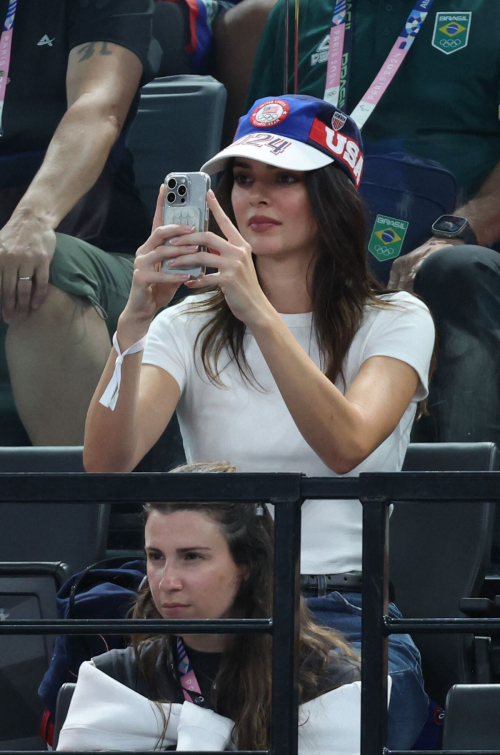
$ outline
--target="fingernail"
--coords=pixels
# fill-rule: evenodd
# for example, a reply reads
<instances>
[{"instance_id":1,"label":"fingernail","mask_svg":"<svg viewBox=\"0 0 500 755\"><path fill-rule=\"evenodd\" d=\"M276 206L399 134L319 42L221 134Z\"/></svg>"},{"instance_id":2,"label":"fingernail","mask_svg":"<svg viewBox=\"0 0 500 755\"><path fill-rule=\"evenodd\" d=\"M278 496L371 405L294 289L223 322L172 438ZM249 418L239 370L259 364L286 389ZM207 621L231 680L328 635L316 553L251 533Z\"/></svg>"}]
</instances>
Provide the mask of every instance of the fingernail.
<instances>
[{"instance_id":1,"label":"fingernail","mask_svg":"<svg viewBox=\"0 0 500 755\"><path fill-rule=\"evenodd\" d=\"M211 198L214 198L215 196L214 192L211 188L207 193Z\"/></svg>"}]
</instances>

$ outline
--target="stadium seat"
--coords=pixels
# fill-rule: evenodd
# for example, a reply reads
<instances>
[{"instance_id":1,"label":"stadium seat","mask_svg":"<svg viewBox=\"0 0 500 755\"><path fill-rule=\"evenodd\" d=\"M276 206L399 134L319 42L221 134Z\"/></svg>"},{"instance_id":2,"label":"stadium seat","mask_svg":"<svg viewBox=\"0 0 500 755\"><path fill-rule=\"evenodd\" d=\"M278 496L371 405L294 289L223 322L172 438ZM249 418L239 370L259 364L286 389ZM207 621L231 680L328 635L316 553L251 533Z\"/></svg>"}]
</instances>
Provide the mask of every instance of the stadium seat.
<instances>
[{"instance_id":1,"label":"stadium seat","mask_svg":"<svg viewBox=\"0 0 500 755\"><path fill-rule=\"evenodd\" d=\"M13 502L0 504L0 551L2 559L7 561L63 561L68 564L72 574L105 557L110 504L103 504L25 503ZM0 473L17 472L83 472L82 447L22 447L18 448L0 447Z\"/></svg>"},{"instance_id":2,"label":"stadium seat","mask_svg":"<svg viewBox=\"0 0 500 755\"><path fill-rule=\"evenodd\" d=\"M446 712L443 736L443 750L497 750L500 742L500 685L456 685L452 687L448 694L446 702Z\"/></svg>"},{"instance_id":3,"label":"stadium seat","mask_svg":"<svg viewBox=\"0 0 500 755\"><path fill-rule=\"evenodd\" d=\"M37 693L40 681L49 665L52 654L53 638L48 636L32 635L7 635L2 637L2 651L0 655L0 747L4 750L25 750L46 749L38 733L44 707ZM0 563L0 620L29 619L57 619L56 592L69 575L67 565L59 563Z\"/></svg>"},{"instance_id":4,"label":"stadium seat","mask_svg":"<svg viewBox=\"0 0 500 755\"><path fill-rule=\"evenodd\" d=\"M461 598L479 597L490 559L495 504L490 502L473 503L458 501L396 505L391 519L390 534L390 575L395 588L396 602L405 617L465 617L459 608ZM422 655L425 683L430 697L443 706L448 690L455 684L476 682L475 651L474 637L469 634L415 634L414 639ZM404 471L473 471L498 470L500 466L500 453L496 446L490 443L465 444L410 444L404 464Z\"/></svg>"},{"instance_id":5,"label":"stadium seat","mask_svg":"<svg viewBox=\"0 0 500 755\"><path fill-rule=\"evenodd\" d=\"M58 694L56 711L54 724L53 749L57 748L59 736L61 730L67 715L76 684L74 683L64 683L60 689Z\"/></svg>"},{"instance_id":6,"label":"stadium seat","mask_svg":"<svg viewBox=\"0 0 500 755\"><path fill-rule=\"evenodd\" d=\"M221 138L226 99L226 88L212 76L182 75L156 79L142 88L138 113L128 135L127 144L133 155L136 180L143 200L153 217L160 185L168 172L196 171L220 149Z\"/></svg>"}]
</instances>

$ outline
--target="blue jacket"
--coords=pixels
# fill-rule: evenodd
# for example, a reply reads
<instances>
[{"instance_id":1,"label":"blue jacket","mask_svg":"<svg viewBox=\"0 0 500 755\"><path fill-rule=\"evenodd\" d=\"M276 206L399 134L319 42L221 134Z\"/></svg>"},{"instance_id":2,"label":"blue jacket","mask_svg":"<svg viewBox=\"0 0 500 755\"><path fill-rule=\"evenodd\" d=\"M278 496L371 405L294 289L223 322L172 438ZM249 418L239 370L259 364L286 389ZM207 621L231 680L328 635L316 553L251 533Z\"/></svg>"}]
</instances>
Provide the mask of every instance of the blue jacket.
<instances>
[{"instance_id":1,"label":"blue jacket","mask_svg":"<svg viewBox=\"0 0 500 755\"><path fill-rule=\"evenodd\" d=\"M137 592L145 575L145 561L137 560L111 568L93 568L72 576L60 589L57 596L58 618L96 619L101 618L125 618L133 606L137 596ZM83 662L114 648L124 648L126 644L124 636L103 636L99 635L83 636L62 635L56 637L51 664L40 685L38 692L48 710L55 716L57 697L60 687L67 682L76 682L79 668ZM72 585L76 585L73 598L71 598Z\"/></svg>"}]
</instances>

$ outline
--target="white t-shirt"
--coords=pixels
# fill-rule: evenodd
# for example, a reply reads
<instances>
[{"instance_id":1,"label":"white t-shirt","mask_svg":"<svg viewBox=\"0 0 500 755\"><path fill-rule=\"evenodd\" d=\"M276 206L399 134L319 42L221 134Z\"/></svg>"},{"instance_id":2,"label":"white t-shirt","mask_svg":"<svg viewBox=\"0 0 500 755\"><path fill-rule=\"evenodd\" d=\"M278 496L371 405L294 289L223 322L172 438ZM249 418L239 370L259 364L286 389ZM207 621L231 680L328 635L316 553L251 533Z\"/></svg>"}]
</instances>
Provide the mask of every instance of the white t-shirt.
<instances>
[{"instance_id":1,"label":"white t-shirt","mask_svg":"<svg viewBox=\"0 0 500 755\"><path fill-rule=\"evenodd\" d=\"M324 464L306 442L295 425L255 339L249 332L245 335L244 346L246 358L261 388L251 386L242 377L227 353L221 355L223 388L209 382L199 356L199 343L195 359L193 348L197 335L211 313L194 313L188 302L206 298L205 293L163 311L152 323L142 363L157 365L167 371L178 383L181 393L177 411L187 462L229 461L241 472L301 472L309 476L339 476ZM406 451L417 403L427 396L429 367L434 341L434 325L426 306L410 294L398 293L384 297L392 302L394 306L384 308L366 307L364 318L344 361L345 387L340 377L336 386L344 392L350 387L366 359L378 355L396 358L412 366L420 377L420 383L412 400L395 430L373 453L346 476L354 476L367 471L400 471ZM362 533L362 507L358 501L306 501L302 508L302 542L301 573L306 574L332 574L361 569ZM280 315L298 342L319 367L322 363L312 324L312 313Z\"/></svg>"}]
</instances>

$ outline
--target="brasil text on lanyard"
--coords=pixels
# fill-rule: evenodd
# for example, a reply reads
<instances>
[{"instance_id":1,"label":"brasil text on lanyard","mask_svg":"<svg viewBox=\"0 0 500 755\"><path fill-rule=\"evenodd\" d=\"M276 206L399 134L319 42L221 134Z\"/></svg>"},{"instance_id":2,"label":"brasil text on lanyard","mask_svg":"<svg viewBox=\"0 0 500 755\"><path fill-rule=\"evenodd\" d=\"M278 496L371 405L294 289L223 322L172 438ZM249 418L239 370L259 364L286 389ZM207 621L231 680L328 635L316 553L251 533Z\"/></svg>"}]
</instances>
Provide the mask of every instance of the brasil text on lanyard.
<instances>
[{"instance_id":1,"label":"brasil text on lanyard","mask_svg":"<svg viewBox=\"0 0 500 755\"><path fill-rule=\"evenodd\" d=\"M17 4L18 0L10 0L8 7L7 12L0 39L0 136L3 136L2 121L3 113L10 63L14 23Z\"/></svg>"},{"instance_id":2,"label":"brasil text on lanyard","mask_svg":"<svg viewBox=\"0 0 500 755\"><path fill-rule=\"evenodd\" d=\"M417 1L385 62L371 85L351 115L351 116L361 130L372 113L399 69L421 28L435 0L417 0ZM351 9L354 4L352 0L336 0L331 29L324 99L335 106L345 110L347 84L351 61L352 39L353 34Z\"/></svg>"}]
</instances>

